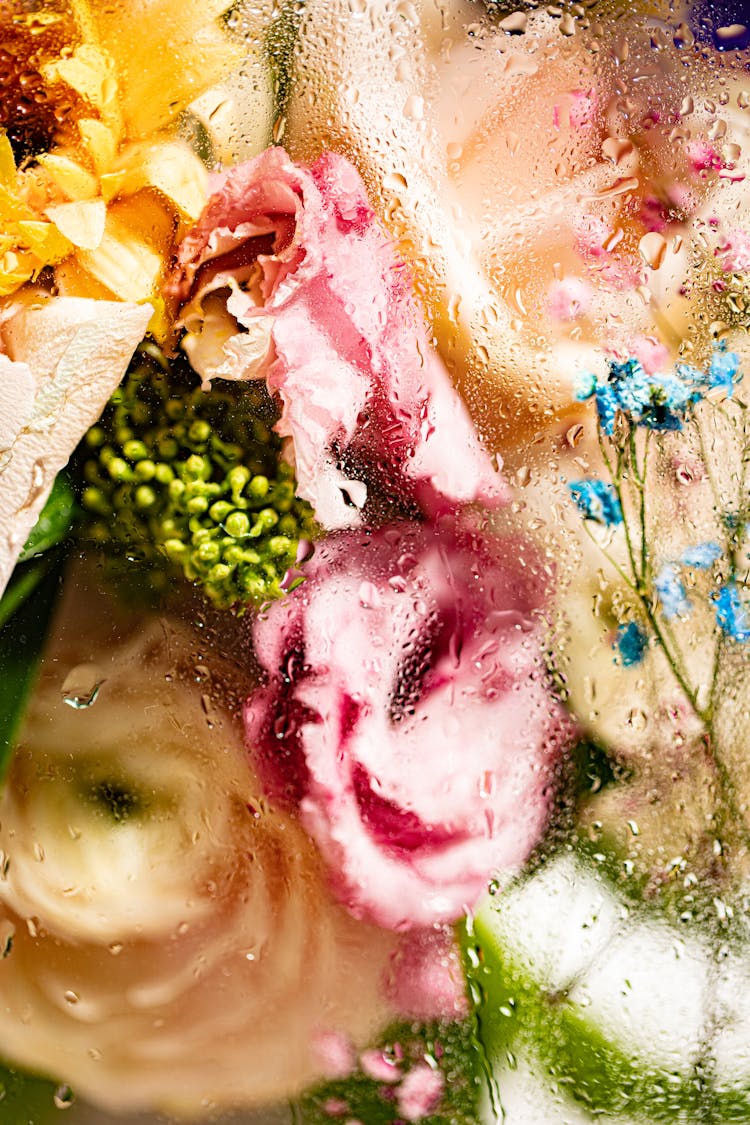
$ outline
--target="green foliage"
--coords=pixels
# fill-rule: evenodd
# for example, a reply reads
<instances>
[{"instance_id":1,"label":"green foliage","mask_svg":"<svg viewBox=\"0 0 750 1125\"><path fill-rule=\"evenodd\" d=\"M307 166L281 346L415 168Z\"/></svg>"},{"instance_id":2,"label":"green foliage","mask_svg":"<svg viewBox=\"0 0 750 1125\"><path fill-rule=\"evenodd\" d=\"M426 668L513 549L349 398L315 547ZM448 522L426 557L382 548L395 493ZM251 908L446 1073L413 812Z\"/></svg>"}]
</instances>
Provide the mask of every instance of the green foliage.
<instances>
[{"instance_id":1,"label":"green foliage","mask_svg":"<svg viewBox=\"0 0 750 1125\"><path fill-rule=\"evenodd\" d=\"M59 1120L61 1110L72 1096L67 1088L47 1079L27 1075L13 1068L0 1065L0 1120L5 1125L47 1125L51 1122ZM54 1102L57 1095L58 1103Z\"/></svg>"},{"instance_id":2,"label":"green foliage","mask_svg":"<svg viewBox=\"0 0 750 1125\"><path fill-rule=\"evenodd\" d=\"M71 528L75 507L73 491L66 477L61 473L56 479L46 504L26 543L0 602L0 780L5 776L14 742L35 677L60 585L61 547Z\"/></svg>"},{"instance_id":3,"label":"green foliage","mask_svg":"<svg viewBox=\"0 0 750 1125\"><path fill-rule=\"evenodd\" d=\"M83 534L119 559L138 562L155 590L163 593L178 576L196 584L216 606L240 610L249 603L260 604L281 594L284 575L294 566L300 540L316 532L310 507L296 498L293 470L281 457L281 440L271 431L278 415L265 387L256 383L228 384L203 392L182 357L169 364L156 346L145 344L138 350L122 385L116 391L100 423L88 432L84 444L82 507L87 516Z\"/></svg>"},{"instance_id":4,"label":"green foliage","mask_svg":"<svg viewBox=\"0 0 750 1125\"><path fill-rule=\"evenodd\" d=\"M20 577L17 566L12 582L0 604L0 613L6 605L6 615L0 628L0 781L6 773L15 739L35 677L60 585L60 559L48 556L32 563L22 564L25 569ZM12 610L8 612L8 599L12 600Z\"/></svg>"}]
</instances>

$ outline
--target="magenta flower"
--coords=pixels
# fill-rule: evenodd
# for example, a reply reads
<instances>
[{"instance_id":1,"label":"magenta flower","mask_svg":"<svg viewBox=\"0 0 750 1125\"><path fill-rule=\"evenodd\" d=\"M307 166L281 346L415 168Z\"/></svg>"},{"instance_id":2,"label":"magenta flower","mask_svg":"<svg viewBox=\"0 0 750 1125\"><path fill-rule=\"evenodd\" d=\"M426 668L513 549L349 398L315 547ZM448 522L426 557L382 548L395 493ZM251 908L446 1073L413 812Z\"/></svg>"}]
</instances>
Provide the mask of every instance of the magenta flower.
<instances>
[{"instance_id":1,"label":"magenta flower","mask_svg":"<svg viewBox=\"0 0 750 1125\"><path fill-rule=\"evenodd\" d=\"M316 841L328 865L334 890L351 912L397 930L453 920L478 900L492 874L505 875L525 859L544 828L550 806L551 769L566 729L563 714L546 691L536 616L541 591L531 577L536 564L523 540L490 540L475 533L401 524L372 533L332 537L319 546L302 587L255 622L253 639L268 682L251 696L245 707L246 738L274 798L298 806L303 825Z\"/></svg>"},{"instance_id":2,"label":"magenta flower","mask_svg":"<svg viewBox=\"0 0 750 1125\"><path fill-rule=\"evenodd\" d=\"M263 378L282 406L277 431L290 438L300 496L312 503L318 521L329 530L358 525L372 483L404 502L418 502L430 516L458 503L502 500L506 493L493 463L479 443L469 417L433 347L408 272L370 206L357 171L344 157L327 152L309 170L294 164L281 148L273 148L215 178L215 191L199 223L181 245L169 292L182 304L181 319L187 333L182 345L206 383L213 378Z\"/></svg>"}]
</instances>

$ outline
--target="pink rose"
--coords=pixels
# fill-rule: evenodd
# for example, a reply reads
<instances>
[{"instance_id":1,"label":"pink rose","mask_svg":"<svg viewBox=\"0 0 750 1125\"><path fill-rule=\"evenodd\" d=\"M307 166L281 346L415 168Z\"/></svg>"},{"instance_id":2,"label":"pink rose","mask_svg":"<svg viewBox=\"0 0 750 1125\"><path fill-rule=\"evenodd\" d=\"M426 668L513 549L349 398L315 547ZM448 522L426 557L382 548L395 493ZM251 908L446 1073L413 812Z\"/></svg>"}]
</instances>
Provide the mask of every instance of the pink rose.
<instances>
[{"instance_id":1,"label":"pink rose","mask_svg":"<svg viewBox=\"0 0 750 1125\"><path fill-rule=\"evenodd\" d=\"M412 293L411 278L370 206L357 171L345 158L327 152L308 170L291 162L283 150L275 147L221 175L201 220L180 248L169 291L183 304L181 319L187 333L182 344L202 378L263 378L282 406L277 431L291 440L299 494L313 505L318 520L329 530L359 524L370 482L397 489L400 501L417 501L432 513L455 503L499 500L505 493L496 470L479 443L469 417L427 335L422 313Z\"/></svg>"},{"instance_id":2,"label":"pink rose","mask_svg":"<svg viewBox=\"0 0 750 1125\"><path fill-rule=\"evenodd\" d=\"M550 768L565 720L546 691L535 617L541 594L531 576L535 565L523 540L490 540L475 533L404 524L324 541L310 565L304 585L257 620L253 631L258 657L267 674L267 684L252 695L245 708L246 738L275 798L298 805L301 819L327 861L334 890L351 912L397 930L454 920L481 895L491 874L519 866L538 839L546 821L550 799Z\"/></svg>"}]
</instances>

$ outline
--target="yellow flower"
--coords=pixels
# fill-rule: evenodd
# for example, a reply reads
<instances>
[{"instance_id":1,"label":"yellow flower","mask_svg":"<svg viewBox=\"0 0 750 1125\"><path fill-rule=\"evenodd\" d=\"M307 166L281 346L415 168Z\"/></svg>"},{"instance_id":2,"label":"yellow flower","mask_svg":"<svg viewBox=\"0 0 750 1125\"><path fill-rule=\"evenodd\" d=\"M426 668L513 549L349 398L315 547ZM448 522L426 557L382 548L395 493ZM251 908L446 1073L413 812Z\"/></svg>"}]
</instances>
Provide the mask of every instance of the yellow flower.
<instances>
[{"instance_id":1,"label":"yellow flower","mask_svg":"<svg viewBox=\"0 0 750 1125\"><path fill-rule=\"evenodd\" d=\"M73 39L39 64L38 75L48 99L73 106L55 146L36 156L33 164L16 169L9 138L0 137L0 296L7 295L51 265L61 294L154 302L165 262L183 225L195 221L205 202L206 172L198 157L173 132L176 121L189 102L236 66L241 52L219 23L228 0L136 0L116 7L71 0L70 10L76 30Z\"/></svg>"}]
</instances>

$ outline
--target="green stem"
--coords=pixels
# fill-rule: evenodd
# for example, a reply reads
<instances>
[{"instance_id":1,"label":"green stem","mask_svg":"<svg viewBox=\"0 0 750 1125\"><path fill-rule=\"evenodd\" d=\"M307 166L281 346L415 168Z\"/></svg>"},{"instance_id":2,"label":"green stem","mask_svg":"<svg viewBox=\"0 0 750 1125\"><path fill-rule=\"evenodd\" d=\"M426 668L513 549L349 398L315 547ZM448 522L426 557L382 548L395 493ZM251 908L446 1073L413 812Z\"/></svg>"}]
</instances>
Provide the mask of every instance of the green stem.
<instances>
[{"instance_id":1,"label":"green stem","mask_svg":"<svg viewBox=\"0 0 750 1125\"><path fill-rule=\"evenodd\" d=\"M686 669L681 658L679 645L670 627L659 620L647 584L648 559L645 531L646 523L644 489L647 450L644 454L644 466L642 474L638 468L634 435L631 429L627 448L629 458L622 449L617 449L617 461L615 471L604 447L601 430L599 434L600 447L623 515L623 526L628 559L633 581L627 583L635 593L663 652L674 677L696 716L704 727L706 738L706 748L721 789L721 801L724 811L732 819L745 846L750 850L750 831L736 800L734 784L730 772L717 749L714 729L712 699L708 707L702 708L699 703L697 690L692 686ZM639 572L636 553L624 502L623 473L627 458L631 465L634 479L641 497L640 514L642 539L640 557L642 568ZM610 558L618 573L626 577L614 561ZM720 824L724 823L725 817L721 815Z\"/></svg>"}]
</instances>

